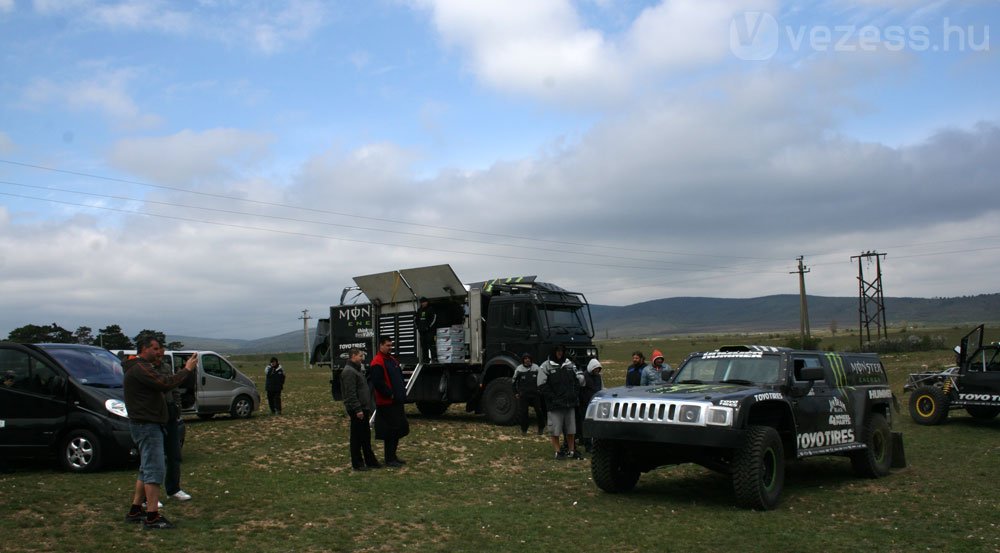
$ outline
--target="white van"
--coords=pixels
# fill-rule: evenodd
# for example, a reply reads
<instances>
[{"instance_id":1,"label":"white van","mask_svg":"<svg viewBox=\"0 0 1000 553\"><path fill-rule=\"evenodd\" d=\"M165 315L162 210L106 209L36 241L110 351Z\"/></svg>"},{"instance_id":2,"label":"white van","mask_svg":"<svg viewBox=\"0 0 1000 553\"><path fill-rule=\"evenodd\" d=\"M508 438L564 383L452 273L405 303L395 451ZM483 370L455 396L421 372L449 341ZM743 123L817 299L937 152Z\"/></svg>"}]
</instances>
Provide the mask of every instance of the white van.
<instances>
[{"instance_id":1,"label":"white van","mask_svg":"<svg viewBox=\"0 0 1000 553\"><path fill-rule=\"evenodd\" d=\"M198 353L198 362L197 371L193 373L180 388L182 393L182 415L195 415L204 419L212 418L216 414L227 413L236 418L249 418L260 406L261 400L255 384L251 379L239 371L221 355L212 351L183 350L177 351L164 351L164 360L172 364L174 368L182 367L193 353ZM135 350L125 350L117 353L127 356L136 354Z\"/></svg>"}]
</instances>

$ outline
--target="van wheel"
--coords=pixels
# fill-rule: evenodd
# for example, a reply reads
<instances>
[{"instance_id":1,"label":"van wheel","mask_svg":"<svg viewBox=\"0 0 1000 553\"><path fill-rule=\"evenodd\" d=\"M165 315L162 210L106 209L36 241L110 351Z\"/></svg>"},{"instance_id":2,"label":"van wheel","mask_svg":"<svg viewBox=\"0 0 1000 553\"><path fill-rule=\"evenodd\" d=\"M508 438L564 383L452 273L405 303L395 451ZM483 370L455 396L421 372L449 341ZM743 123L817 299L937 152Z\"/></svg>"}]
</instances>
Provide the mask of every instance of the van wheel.
<instances>
[{"instance_id":1,"label":"van wheel","mask_svg":"<svg viewBox=\"0 0 1000 553\"><path fill-rule=\"evenodd\" d=\"M231 416L234 418L248 418L251 416L253 409L253 403L250 397L246 395L239 395L234 401L231 408Z\"/></svg>"},{"instance_id":2,"label":"van wheel","mask_svg":"<svg viewBox=\"0 0 1000 553\"><path fill-rule=\"evenodd\" d=\"M102 463L102 449L100 441L94 433L85 429L75 429L68 432L60 443L60 461L63 468L71 472L90 472L98 470Z\"/></svg>"},{"instance_id":3,"label":"van wheel","mask_svg":"<svg viewBox=\"0 0 1000 553\"><path fill-rule=\"evenodd\" d=\"M733 460L732 480L737 501L741 506L759 510L769 510L776 507L783 489L785 462L782 442L777 430L768 426L750 426L747 432L745 444L736 454Z\"/></svg>"},{"instance_id":4,"label":"van wheel","mask_svg":"<svg viewBox=\"0 0 1000 553\"><path fill-rule=\"evenodd\" d=\"M508 426L514 424L516 416L515 400L512 385L512 379L508 377L499 377L489 382L484 391L483 398L483 409L488 420L496 425Z\"/></svg>"},{"instance_id":5,"label":"van wheel","mask_svg":"<svg viewBox=\"0 0 1000 553\"><path fill-rule=\"evenodd\" d=\"M911 417L915 423L923 425L938 425L947 418L949 409L948 400L939 386L920 386L910 394L909 409Z\"/></svg>"},{"instance_id":6,"label":"van wheel","mask_svg":"<svg viewBox=\"0 0 1000 553\"><path fill-rule=\"evenodd\" d=\"M884 416L879 413L872 413L864 429L864 435L862 441L868 447L864 450L851 452L850 457L855 474L862 477L873 478L883 477L889 474L892 460L891 430Z\"/></svg>"}]
</instances>

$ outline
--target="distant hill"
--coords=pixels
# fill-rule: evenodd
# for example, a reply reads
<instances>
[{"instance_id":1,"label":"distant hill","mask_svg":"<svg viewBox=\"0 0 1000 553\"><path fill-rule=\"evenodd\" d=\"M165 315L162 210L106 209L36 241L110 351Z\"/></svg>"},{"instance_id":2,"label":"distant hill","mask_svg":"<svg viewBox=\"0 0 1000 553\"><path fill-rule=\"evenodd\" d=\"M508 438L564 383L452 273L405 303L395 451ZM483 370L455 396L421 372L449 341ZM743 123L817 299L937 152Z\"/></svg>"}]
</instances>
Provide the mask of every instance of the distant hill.
<instances>
[{"instance_id":1,"label":"distant hill","mask_svg":"<svg viewBox=\"0 0 1000 553\"><path fill-rule=\"evenodd\" d=\"M788 294L745 299L683 297L654 300L626 306L591 305L597 338L618 338L656 336L675 334L737 332L791 332L799 329L799 295ZM980 323L1000 322L1000 294L981 295L950 298L884 298L888 326L911 324L946 326L972 326ZM167 336L170 341L181 341L188 349L202 349L234 354L301 352L303 347L302 330L297 330L275 336L253 340L233 339L215 339L181 336ZM811 329L828 330L834 322L838 329L857 328L859 323L858 298L807 296ZM315 342L315 328L310 330L310 344Z\"/></svg>"}]
</instances>

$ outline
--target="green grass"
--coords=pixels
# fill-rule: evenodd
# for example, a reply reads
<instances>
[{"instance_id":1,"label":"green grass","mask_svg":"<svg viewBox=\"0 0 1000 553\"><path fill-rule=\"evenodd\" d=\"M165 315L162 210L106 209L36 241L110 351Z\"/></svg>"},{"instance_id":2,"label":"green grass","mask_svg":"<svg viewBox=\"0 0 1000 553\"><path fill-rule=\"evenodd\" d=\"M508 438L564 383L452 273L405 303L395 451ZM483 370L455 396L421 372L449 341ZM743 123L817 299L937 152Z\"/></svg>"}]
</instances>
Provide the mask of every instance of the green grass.
<instances>
[{"instance_id":1,"label":"green grass","mask_svg":"<svg viewBox=\"0 0 1000 553\"><path fill-rule=\"evenodd\" d=\"M854 478L846 458L821 458L790 464L781 506L766 513L736 509L728 478L693 465L660 469L643 476L634 492L621 495L604 494L590 481L589 462L555 462L547 439L515 428L492 426L456 405L440 419L423 418L410 406L411 435L402 441L399 455L409 462L404 469L353 473L349 468L347 421L340 404L330 398L327 370L302 370L300 354L279 355L288 375L283 417L256 414L251 420L189 420L182 485L195 499L186 503L168 502L163 512L180 526L175 532L146 532L122 521L134 482L134 469L120 469L85 475L66 475L47 464L18 463L14 473L0 475L0 529L4 551L312 551L858 551L1000 551L1000 482L1000 420L979 424L957 410L941 427L918 427L906 415L905 395L894 426L904 432L909 467L878 481ZM638 342L614 341L601 343L608 385L621 384L632 349L664 349L668 362L677 365L691 350L713 349L722 343L761 343L763 338L704 336ZM924 368L942 368L952 360L950 350L884 356L895 391L900 392L906 373ZM235 358L236 365L262 385L266 355Z\"/></svg>"}]
</instances>

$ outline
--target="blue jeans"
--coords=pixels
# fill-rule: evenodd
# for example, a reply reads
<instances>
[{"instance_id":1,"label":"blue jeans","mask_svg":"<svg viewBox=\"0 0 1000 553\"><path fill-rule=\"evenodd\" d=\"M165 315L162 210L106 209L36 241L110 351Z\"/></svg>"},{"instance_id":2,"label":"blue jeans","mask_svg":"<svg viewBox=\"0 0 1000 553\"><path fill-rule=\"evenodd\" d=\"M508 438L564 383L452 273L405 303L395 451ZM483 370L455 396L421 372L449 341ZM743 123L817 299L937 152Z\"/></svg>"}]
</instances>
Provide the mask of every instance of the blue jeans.
<instances>
[{"instance_id":1,"label":"blue jeans","mask_svg":"<svg viewBox=\"0 0 1000 553\"><path fill-rule=\"evenodd\" d=\"M146 484L161 484L164 480L166 470L165 465L164 440L164 428L161 424L138 422L129 420L129 425L132 438L138 446L140 458L139 480Z\"/></svg>"}]
</instances>

